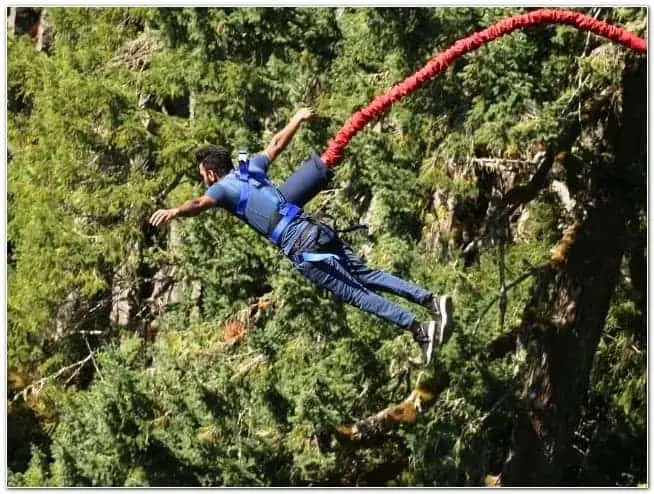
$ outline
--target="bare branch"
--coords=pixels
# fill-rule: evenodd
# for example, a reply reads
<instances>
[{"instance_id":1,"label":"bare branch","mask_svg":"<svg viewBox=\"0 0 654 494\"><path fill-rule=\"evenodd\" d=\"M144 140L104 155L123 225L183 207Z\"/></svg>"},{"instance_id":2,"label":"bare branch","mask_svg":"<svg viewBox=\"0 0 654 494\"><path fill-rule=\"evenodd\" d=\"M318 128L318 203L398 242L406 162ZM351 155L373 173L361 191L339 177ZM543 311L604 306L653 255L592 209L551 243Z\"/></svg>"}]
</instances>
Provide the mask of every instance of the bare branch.
<instances>
[{"instance_id":1,"label":"bare branch","mask_svg":"<svg viewBox=\"0 0 654 494\"><path fill-rule=\"evenodd\" d=\"M60 369L56 372L37 381L27 386L16 395L9 403L12 404L22 397L24 401L28 394L37 395L39 394L47 382L58 378L62 375L71 370L75 369L74 377L84 365L84 364L93 358L94 351L81 360ZM72 376L67 382L72 379Z\"/></svg>"},{"instance_id":2,"label":"bare branch","mask_svg":"<svg viewBox=\"0 0 654 494\"><path fill-rule=\"evenodd\" d=\"M92 362L101 380L103 380L103 377L97 364L93 356L94 351L91 348L86 337L84 337L84 340L88 349L89 350Z\"/></svg>"},{"instance_id":3,"label":"bare branch","mask_svg":"<svg viewBox=\"0 0 654 494\"><path fill-rule=\"evenodd\" d=\"M527 171L533 168L539 161L539 156L538 154L534 160L522 160L495 158L469 157L466 164L469 166L474 166L478 168L483 168L492 171L498 170L503 171L516 172Z\"/></svg>"}]
</instances>

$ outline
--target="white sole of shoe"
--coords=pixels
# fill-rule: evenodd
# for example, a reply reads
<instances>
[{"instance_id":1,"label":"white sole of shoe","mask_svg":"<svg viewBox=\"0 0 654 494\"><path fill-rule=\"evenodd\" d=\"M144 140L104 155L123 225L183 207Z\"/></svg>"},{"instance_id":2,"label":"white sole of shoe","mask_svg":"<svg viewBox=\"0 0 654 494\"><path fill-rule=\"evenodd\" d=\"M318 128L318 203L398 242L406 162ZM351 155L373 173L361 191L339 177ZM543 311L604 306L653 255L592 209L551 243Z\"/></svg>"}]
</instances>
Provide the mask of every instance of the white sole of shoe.
<instances>
[{"instance_id":1,"label":"white sole of shoe","mask_svg":"<svg viewBox=\"0 0 654 494\"><path fill-rule=\"evenodd\" d=\"M445 295L440 297L439 302L440 316L441 322L439 330L439 345L442 345L446 339L446 334L451 331L453 310L453 302L451 296Z\"/></svg>"},{"instance_id":2,"label":"white sole of shoe","mask_svg":"<svg viewBox=\"0 0 654 494\"><path fill-rule=\"evenodd\" d=\"M427 334L428 332L429 343L426 350L425 355L425 364L428 364L430 362L433 350L435 332L436 330L436 321L430 321L429 324Z\"/></svg>"}]
</instances>

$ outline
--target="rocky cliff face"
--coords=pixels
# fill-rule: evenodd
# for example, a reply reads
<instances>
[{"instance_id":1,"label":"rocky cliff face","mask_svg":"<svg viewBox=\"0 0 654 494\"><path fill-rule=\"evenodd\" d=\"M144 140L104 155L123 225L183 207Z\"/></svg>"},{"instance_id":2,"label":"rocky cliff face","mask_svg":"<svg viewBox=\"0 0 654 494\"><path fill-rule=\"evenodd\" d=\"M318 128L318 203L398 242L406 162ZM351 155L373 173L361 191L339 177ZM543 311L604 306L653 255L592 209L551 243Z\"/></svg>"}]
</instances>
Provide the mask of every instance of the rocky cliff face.
<instances>
[{"instance_id":1,"label":"rocky cliff face","mask_svg":"<svg viewBox=\"0 0 654 494\"><path fill-rule=\"evenodd\" d=\"M53 38L54 33L47 21L47 8L17 7L8 7L8 22L7 24L8 32L15 35L28 34L34 43L38 51L47 51Z\"/></svg>"}]
</instances>

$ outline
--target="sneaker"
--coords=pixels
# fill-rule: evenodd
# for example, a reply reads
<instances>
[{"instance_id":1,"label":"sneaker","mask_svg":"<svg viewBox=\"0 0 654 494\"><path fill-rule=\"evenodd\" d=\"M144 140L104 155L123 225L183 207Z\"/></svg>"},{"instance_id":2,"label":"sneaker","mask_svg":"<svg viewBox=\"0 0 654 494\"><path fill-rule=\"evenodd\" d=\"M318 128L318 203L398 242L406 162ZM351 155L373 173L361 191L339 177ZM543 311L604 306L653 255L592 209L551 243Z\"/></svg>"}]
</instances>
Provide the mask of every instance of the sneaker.
<instances>
[{"instance_id":1,"label":"sneaker","mask_svg":"<svg viewBox=\"0 0 654 494\"><path fill-rule=\"evenodd\" d=\"M453 331L453 314L454 308L452 298L450 295L435 296L435 294L425 306L435 315L435 319L440 322L437 335L438 337L438 344L441 345L445 344L449 339Z\"/></svg>"},{"instance_id":2,"label":"sneaker","mask_svg":"<svg viewBox=\"0 0 654 494\"><path fill-rule=\"evenodd\" d=\"M439 322L433 320L418 323L417 321L411 330L415 341L420 345L422 352L424 365L429 364L432 355L434 342L434 338L438 323Z\"/></svg>"}]
</instances>

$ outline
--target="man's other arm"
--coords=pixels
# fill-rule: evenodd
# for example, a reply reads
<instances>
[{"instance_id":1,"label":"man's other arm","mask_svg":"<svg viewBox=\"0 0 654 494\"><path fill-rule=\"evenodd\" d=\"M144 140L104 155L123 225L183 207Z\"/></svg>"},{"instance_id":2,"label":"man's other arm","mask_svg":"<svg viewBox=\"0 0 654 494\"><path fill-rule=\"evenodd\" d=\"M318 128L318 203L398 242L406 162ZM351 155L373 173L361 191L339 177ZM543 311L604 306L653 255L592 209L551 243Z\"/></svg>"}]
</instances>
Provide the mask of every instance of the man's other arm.
<instances>
[{"instance_id":1,"label":"man's other arm","mask_svg":"<svg viewBox=\"0 0 654 494\"><path fill-rule=\"evenodd\" d=\"M217 202L215 199L206 195L202 195L202 196L188 200L179 206L174 208L157 210L150 218L150 223L156 227L164 225L177 217L185 217L196 216L205 210L215 206Z\"/></svg>"},{"instance_id":2,"label":"man's other arm","mask_svg":"<svg viewBox=\"0 0 654 494\"><path fill-rule=\"evenodd\" d=\"M268 146L263 151L271 162L282 152L294 136L302 122L308 120L313 115L313 109L309 108L302 108L295 114L287 125L279 132L275 135Z\"/></svg>"}]
</instances>

